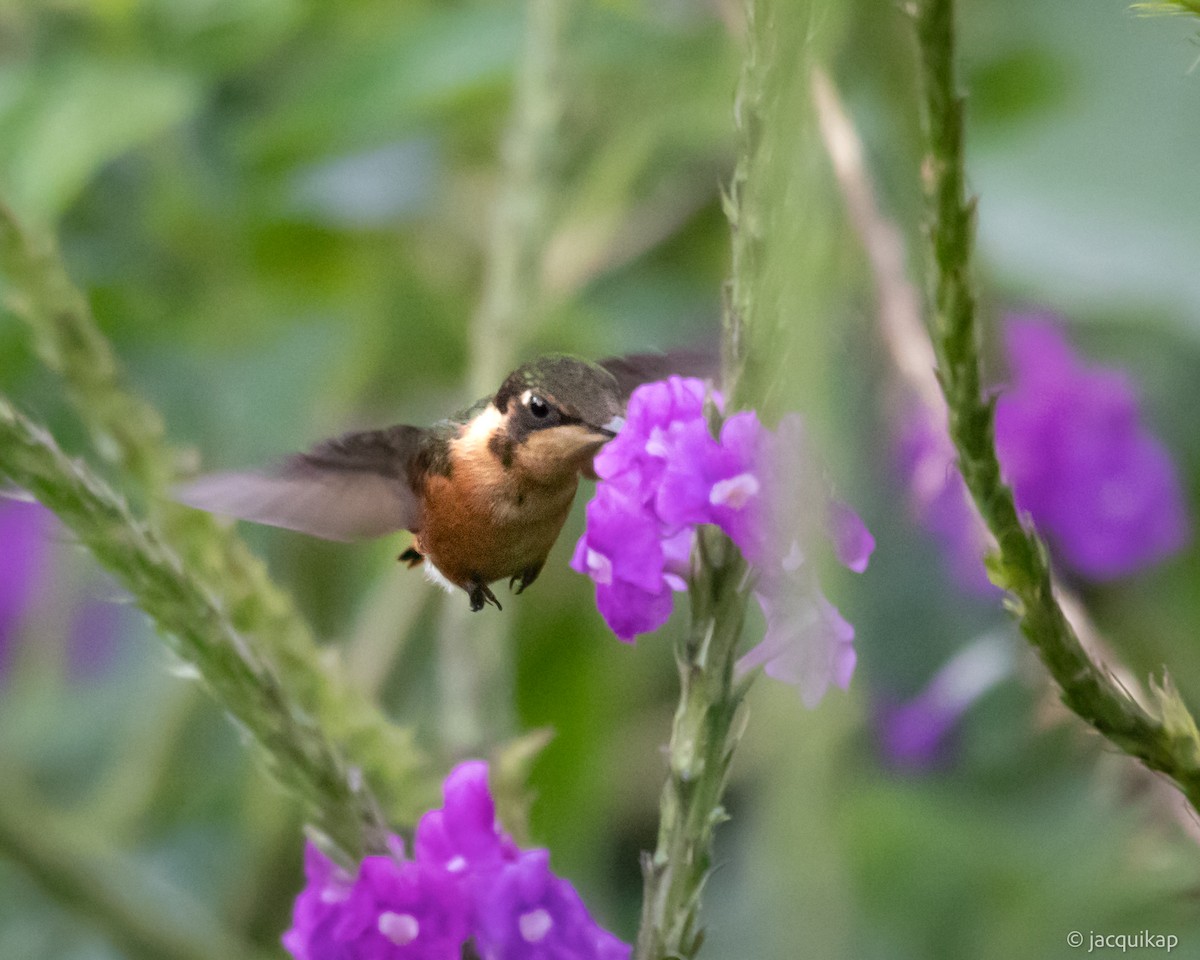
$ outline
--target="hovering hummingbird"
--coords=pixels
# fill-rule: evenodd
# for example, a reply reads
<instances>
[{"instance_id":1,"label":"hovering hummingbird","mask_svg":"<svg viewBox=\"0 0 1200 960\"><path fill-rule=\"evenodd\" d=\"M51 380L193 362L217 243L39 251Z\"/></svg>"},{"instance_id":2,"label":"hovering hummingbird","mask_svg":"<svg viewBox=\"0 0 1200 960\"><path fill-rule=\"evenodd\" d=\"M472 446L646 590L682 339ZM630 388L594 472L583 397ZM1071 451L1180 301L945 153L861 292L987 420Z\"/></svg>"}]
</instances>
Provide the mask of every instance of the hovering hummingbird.
<instances>
[{"instance_id":1,"label":"hovering hummingbird","mask_svg":"<svg viewBox=\"0 0 1200 960\"><path fill-rule=\"evenodd\" d=\"M326 539L344 541L372 538L405 529L415 534L411 546L398 557L412 567L423 564L429 577L448 589L463 588L475 612L488 603L501 607L489 584L507 578L518 595L537 578L569 512L581 474L592 475L592 457L621 429L627 399L638 385L674 374L707 377L714 373L714 359L702 353L642 354L590 362L560 353L542 356L513 370L494 395L426 428L402 425L332 438L263 471L223 473L202 477L176 492L180 502L215 513L294 530Z\"/></svg>"}]
</instances>

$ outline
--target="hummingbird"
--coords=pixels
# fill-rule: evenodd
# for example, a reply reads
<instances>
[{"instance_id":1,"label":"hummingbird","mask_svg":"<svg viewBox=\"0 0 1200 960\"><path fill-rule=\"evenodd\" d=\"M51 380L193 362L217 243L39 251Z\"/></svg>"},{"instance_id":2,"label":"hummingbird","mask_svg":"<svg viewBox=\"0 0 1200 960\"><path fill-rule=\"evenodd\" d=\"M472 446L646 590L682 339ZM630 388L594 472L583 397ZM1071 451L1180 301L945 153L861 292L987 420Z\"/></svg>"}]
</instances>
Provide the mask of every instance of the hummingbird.
<instances>
[{"instance_id":1,"label":"hummingbird","mask_svg":"<svg viewBox=\"0 0 1200 960\"><path fill-rule=\"evenodd\" d=\"M490 585L507 577L518 595L536 580L566 520L582 475L594 478L592 458L622 428L627 400L636 386L674 374L710 378L715 372L715 360L702 352L635 354L592 362L564 354L546 354L520 366L507 376L496 393L429 427L399 425L331 438L263 470L206 475L175 491L179 502L214 513L298 531L328 540L353 541L409 530L414 540L398 559L412 568L422 564L429 578L449 590L464 589L474 612L489 604L502 608Z\"/></svg>"}]
</instances>

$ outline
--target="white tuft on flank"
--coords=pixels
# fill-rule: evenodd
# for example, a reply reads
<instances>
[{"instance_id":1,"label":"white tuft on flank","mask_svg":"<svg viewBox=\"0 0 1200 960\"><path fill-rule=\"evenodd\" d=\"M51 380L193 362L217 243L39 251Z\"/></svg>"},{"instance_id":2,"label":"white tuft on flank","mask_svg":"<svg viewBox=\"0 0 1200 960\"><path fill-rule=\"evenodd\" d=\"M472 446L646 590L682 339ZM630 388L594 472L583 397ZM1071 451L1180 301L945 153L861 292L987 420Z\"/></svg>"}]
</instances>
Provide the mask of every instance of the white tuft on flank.
<instances>
[{"instance_id":1,"label":"white tuft on flank","mask_svg":"<svg viewBox=\"0 0 1200 960\"><path fill-rule=\"evenodd\" d=\"M449 593L453 593L458 587L446 578L444 574L431 562L428 556L426 556L422 565L427 579L436 586L440 587Z\"/></svg>"}]
</instances>

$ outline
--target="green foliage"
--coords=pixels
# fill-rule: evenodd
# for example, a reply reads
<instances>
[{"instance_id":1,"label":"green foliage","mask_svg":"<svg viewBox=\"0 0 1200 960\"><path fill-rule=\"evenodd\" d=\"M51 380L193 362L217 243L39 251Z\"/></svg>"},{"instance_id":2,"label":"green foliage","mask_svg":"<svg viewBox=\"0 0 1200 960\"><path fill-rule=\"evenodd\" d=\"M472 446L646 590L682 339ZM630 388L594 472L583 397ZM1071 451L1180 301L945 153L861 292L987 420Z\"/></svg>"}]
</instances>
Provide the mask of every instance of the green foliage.
<instances>
[{"instance_id":1,"label":"green foliage","mask_svg":"<svg viewBox=\"0 0 1200 960\"><path fill-rule=\"evenodd\" d=\"M344 778L356 766L392 825L408 823L431 798L434 776L469 748L494 758L506 823L547 847L598 916L632 941L643 902L639 852L655 848L664 775L703 857L672 895L686 916L703 881L704 958L885 960L1068 955L1068 929L1177 931L1183 957L1199 943L1196 853L1160 783L1045 707L1043 671L1029 668L971 710L945 769L903 777L880 762L873 713L880 700L913 693L967 637L1008 627L1004 612L955 592L930 541L907 518L889 460L890 372L877 347L866 276L808 114L806 60L821 62L845 93L884 207L918 244L920 152L910 24L894 3L784 4L796 19L753 26L772 56L804 37L762 97L734 96L749 35L737 4L580 3L560 33L553 143L525 173L540 210L544 248L525 251L511 336L478 336L499 198L515 181L503 144L530 43L523 4L296 0L13 0L0 4L0 192L26 226L0 228L0 390L87 467L8 424L2 462L43 466L68 508L109 554L170 613L206 617L203 636L174 637L182 656L198 656L286 757L301 792L324 791L350 844L367 812ZM394 564L403 539L348 547L247 527L242 536L161 496L180 473L252 465L350 427L432 421L484 390L483 364L554 348L592 356L712 339L731 265L721 186L739 208L735 271L759 285L730 292L749 327L741 394L775 412L803 406L823 438L831 477L865 516L880 545L862 581L829 588L859 634L855 685L808 714L790 691L763 681L747 697L752 723L700 730L717 753L740 734L724 797L690 795L663 749L679 693L674 653L692 640L682 608L660 636L623 649L602 629L586 580L566 569L582 503L537 584L499 612L470 615ZM161 642L60 526L47 571L1 673L0 956L36 960L118 960L126 956L275 956L300 877L299 807L262 774L211 697L172 675ZM1200 151L1188 19L1140 19L1081 0L964 6L962 66L971 95L969 184L982 194L978 259L984 318L1019 304L1063 308L1085 353L1132 371L1196 498L1198 371L1194 158ZM1085 599L1118 656L1141 675L1172 675L1150 699L1175 750L1195 744L1184 704L1200 694L1195 552L1133 581L1088 588ZM985 385L1003 382L991 342L984 341ZM705 713L697 699L680 737ZM750 104L771 119L747 126ZM746 637L763 627L750 609Z\"/></svg>"}]
</instances>

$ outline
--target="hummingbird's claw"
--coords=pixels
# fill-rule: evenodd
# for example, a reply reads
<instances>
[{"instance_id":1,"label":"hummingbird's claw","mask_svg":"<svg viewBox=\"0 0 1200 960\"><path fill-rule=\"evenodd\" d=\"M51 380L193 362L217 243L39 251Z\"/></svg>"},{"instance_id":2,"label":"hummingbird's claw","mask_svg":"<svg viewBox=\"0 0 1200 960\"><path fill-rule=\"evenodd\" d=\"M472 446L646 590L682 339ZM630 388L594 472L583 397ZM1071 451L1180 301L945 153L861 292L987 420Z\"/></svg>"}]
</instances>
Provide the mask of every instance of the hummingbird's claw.
<instances>
[{"instance_id":1,"label":"hummingbird's claw","mask_svg":"<svg viewBox=\"0 0 1200 960\"><path fill-rule=\"evenodd\" d=\"M510 591L514 582L519 579L520 582L515 591L518 596L531 584L536 580L542 569L541 564L527 568L520 574L514 576L510 582Z\"/></svg>"},{"instance_id":2,"label":"hummingbird's claw","mask_svg":"<svg viewBox=\"0 0 1200 960\"><path fill-rule=\"evenodd\" d=\"M481 611L487 602L493 605L499 610L503 608L487 584L476 582L467 590L470 602L472 612Z\"/></svg>"}]
</instances>

